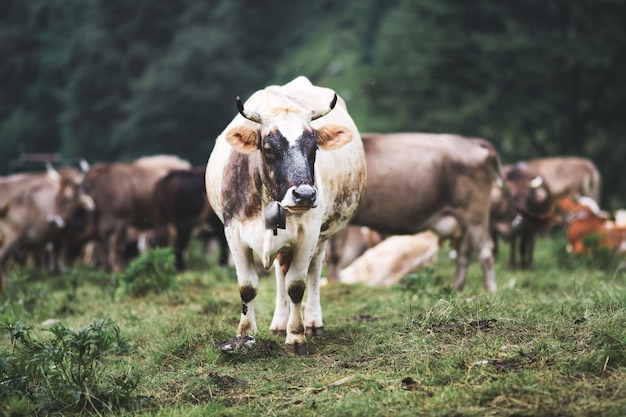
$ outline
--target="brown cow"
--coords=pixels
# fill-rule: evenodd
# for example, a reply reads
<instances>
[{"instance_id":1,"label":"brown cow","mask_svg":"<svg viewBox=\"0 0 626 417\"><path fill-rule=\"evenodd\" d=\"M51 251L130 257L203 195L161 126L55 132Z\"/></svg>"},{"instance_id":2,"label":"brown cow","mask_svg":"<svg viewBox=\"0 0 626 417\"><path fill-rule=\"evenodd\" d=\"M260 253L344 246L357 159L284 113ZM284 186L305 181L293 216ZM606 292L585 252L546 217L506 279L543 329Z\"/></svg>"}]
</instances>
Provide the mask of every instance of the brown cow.
<instances>
[{"instance_id":1,"label":"brown cow","mask_svg":"<svg viewBox=\"0 0 626 417\"><path fill-rule=\"evenodd\" d=\"M505 182L505 187L495 183L492 188L492 204L490 212L490 227L494 244L494 255L498 253L498 236L502 237L510 243L509 265L514 268L518 266L516 259L518 249L520 256L520 267L524 269L532 267L533 261L534 242L537 232L548 227L554 219L555 204L549 187L541 175L526 164L522 162L512 165L503 166L503 174Z\"/></svg>"},{"instance_id":2,"label":"brown cow","mask_svg":"<svg viewBox=\"0 0 626 417\"><path fill-rule=\"evenodd\" d=\"M540 158L527 161L530 168L534 169L544 177L555 199L559 199L566 196L588 196L598 202L600 202L602 181L601 176L597 168L593 162L587 158L563 156L558 157Z\"/></svg>"},{"instance_id":3,"label":"brown cow","mask_svg":"<svg viewBox=\"0 0 626 417\"><path fill-rule=\"evenodd\" d=\"M18 174L0 179L0 187L1 193L0 204L0 294L6 287L6 263L10 256L18 249L29 251L40 252L50 242L58 239L62 230L66 224L81 208L93 209L93 203L89 198L80 195L77 191L83 177L81 172L73 168L63 168L57 171L50 166L47 172L24 174Z\"/></svg>"},{"instance_id":4,"label":"brown cow","mask_svg":"<svg viewBox=\"0 0 626 417\"><path fill-rule=\"evenodd\" d=\"M211 234L219 241L220 251L219 264L223 266L227 265L229 253L222 223L210 206L206 195L205 174L206 168L202 167L191 170L177 170L171 171L157 182L154 188L154 216L155 244L160 247L169 245L172 233L174 240L173 246L176 258L176 265L179 271L185 269L184 253L188 245L194 228L205 225L211 230Z\"/></svg>"},{"instance_id":5,"label":"brown cow","mask_svg":"<svg viewBox=\"0 0 626 417\"><path fill-rule=\"evenodd\" d=\"M105 252L105 268L120 272L122 268L122 261L129 227L133 226L141 230L146 230L152 228L153 215L153 190L156 182L170 171L177 169L191 169L191 164L175 156L163 155L141 158L131 162L121 162L101 164L95 164L85 176L84 189L93 199L95 204L94 218L97 237Z\"/></svg>"},{"instance_id":6,"label":"brown cow","mask_svg":"<svg viewBox=\"0 0 626 417\"><path fill-rule=\"evenodd\" d=\"M610 220L606 212L599 211L597 207L592 204L584 204L574 198L568 197L564 197L558 201L559 207L566 213L567 231L568 251L577 254L591 254L595 248L587 245L585 239L594 236L598 238L597 247L609 248L619 254L626 253L626 226L621 226Z\"/></svg>"},{"instance_id":7,"label":"brown cow","mask_svg":"<svg viewBox=\"0 0 626 417\"><path fill-rule=\"evenodd\" d=\"M494 293L496 289L492 243L489 232L489 218L491 183L500 173L498 156L489 142L481 138L471 139L456 135L415 133L398 133L394 134L363 134L363 140L367 164L367 181L363 199L350 224L366 226L384 234L413 234L430 229L443 239L452 238L458 253L456 277L453 283L454 288L461 289L464 284L472 252L476 252L483 271L485 288Z\"/></svg>"}]
</instances>

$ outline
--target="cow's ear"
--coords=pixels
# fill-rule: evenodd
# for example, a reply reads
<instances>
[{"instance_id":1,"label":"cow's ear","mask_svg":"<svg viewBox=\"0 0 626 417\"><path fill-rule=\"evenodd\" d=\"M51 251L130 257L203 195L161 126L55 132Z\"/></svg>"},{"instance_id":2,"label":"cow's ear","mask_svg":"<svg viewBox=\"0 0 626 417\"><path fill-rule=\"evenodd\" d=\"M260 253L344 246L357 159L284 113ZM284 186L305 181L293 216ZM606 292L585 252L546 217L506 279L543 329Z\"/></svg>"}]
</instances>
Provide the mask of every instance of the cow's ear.
<instances>
[{"instance_id":1,"label":"cow's ear","mask_svg":"<svg viewBox=\"0 0 626 417\"><path fill-rule=\"evenodd\" d=\"M348 127L339 125L331 125L322 127L317 130L317 140L319 148L330 151L337 149L343 146L351 141L353 137L352 132Z\"/></svg>"},{"instance_id":2,"label":"cow's ear","mask_svg":"<svg viewBox=\"0 0 626 417\"><path fill-rule=\"evenodd\" d=\"M227 131L225 138L228 143L240 152L248 154L257 150L259 137L257 130L244 126L238 126Z\"/></svg>"}]
</instances>

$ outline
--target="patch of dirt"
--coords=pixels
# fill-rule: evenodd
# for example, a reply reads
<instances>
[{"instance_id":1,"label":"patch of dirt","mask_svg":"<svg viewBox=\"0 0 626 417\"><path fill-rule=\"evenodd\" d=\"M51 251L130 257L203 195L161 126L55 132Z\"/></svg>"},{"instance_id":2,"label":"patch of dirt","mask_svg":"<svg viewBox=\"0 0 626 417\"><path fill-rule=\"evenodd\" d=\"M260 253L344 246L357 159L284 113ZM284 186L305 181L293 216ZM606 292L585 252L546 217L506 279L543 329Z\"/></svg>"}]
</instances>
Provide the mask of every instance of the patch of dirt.
<instances>
[{"instance_id":1,"label":"patch of dirt","mask_svg":"<svg viewBox=\"0 0 626 417\"><path fill-rule=\"evenodd\" d=\"M215 385L220 389L231 389L242 385L246 385L247 381L238 379L227 375L222 376L214 372L209 372L203 376L208 379Z\"/></svg>"},{"instance_id":2,"label":"patch of dirt","mask_svg":"<svg viewBox=\"0 0 626 417\"><path fill-rule=\"evenodd\" d=\"M355 317L354 316L353 321L358 322L373 322L378 320L379 319L370 315L359 315Z\"/></svg>"}]
</instances>

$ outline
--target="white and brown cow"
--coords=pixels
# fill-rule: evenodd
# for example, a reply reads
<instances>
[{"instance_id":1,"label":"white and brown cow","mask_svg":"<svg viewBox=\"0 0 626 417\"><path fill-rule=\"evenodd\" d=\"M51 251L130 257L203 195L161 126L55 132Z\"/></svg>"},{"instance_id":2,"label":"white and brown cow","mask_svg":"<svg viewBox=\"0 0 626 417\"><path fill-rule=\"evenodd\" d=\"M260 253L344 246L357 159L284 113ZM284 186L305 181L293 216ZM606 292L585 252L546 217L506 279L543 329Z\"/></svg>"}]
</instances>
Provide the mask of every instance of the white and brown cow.
<instances>
[{"instance_id":1,"label":"white and brown cow","mask_svg":"<svg viewBox=\"0 0 626 417\"><path fill-rule=\"evenodd\" d=\"M460 290L464 285L471 256L476 253L483 271L485 288L492 293L496 291L494 263L489 227L490 198L492 181L501 176L498 154L490 143L482 138L468 138L457 135L418 133L372 134L362 134L367 166L367 183L363 198L351 224L365 226L384 234L413 234L426 230L432 230L442 239L450 239L458 254L456 259L457 267L453 287ZM329 281L338 278L329 276Z\"/></svg>"},{"instance_id":2,"label":"white and brown cow","mask_svg":"<svg viewBox=\"0 0 626 417\"><path fill-rule=\"evenodd\" d=\"M276 305L270 329L276 332L286 331L286 350L299 355L308 353L305 334L312 335L321 333L323 326L319 284L326 240L346 225L360 202L365 184L365 162L361 137L342 100L330 89L314 86L306 77L300 77L282 86L270 86L253 94L244 105L238 100L239 113L218 138L207 165L206 178L207 195L212 206L222 221L237 273L242 306L238 335L250 335L257 331L254 307L259 282L253 254L260 256L265 269L274 264L277 284ZM303 318L302 302L307 284L308 288Z\"/></svg>"}]
</instances>

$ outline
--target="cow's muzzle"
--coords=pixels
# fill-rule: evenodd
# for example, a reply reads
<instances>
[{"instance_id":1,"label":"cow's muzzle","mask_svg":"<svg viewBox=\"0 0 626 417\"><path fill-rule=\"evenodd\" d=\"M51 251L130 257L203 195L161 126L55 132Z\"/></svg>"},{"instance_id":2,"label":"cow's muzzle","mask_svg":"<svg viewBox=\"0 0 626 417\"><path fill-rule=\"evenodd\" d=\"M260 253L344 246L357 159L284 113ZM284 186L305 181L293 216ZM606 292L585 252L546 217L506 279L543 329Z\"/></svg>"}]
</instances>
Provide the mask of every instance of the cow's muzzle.
<instances>
[{"instance_id":1,"label":"cow's muzzle","mask_svg":"<svg viewBox=\"0 0 626 417\"><path fill-rule=\"evenodd\" d=\"M299 212L306 211L317 206L317 191L315 187L307 184L291 187L287 192L281 204L281 206L290 212Z\"/></svg>"}]
</instances>

